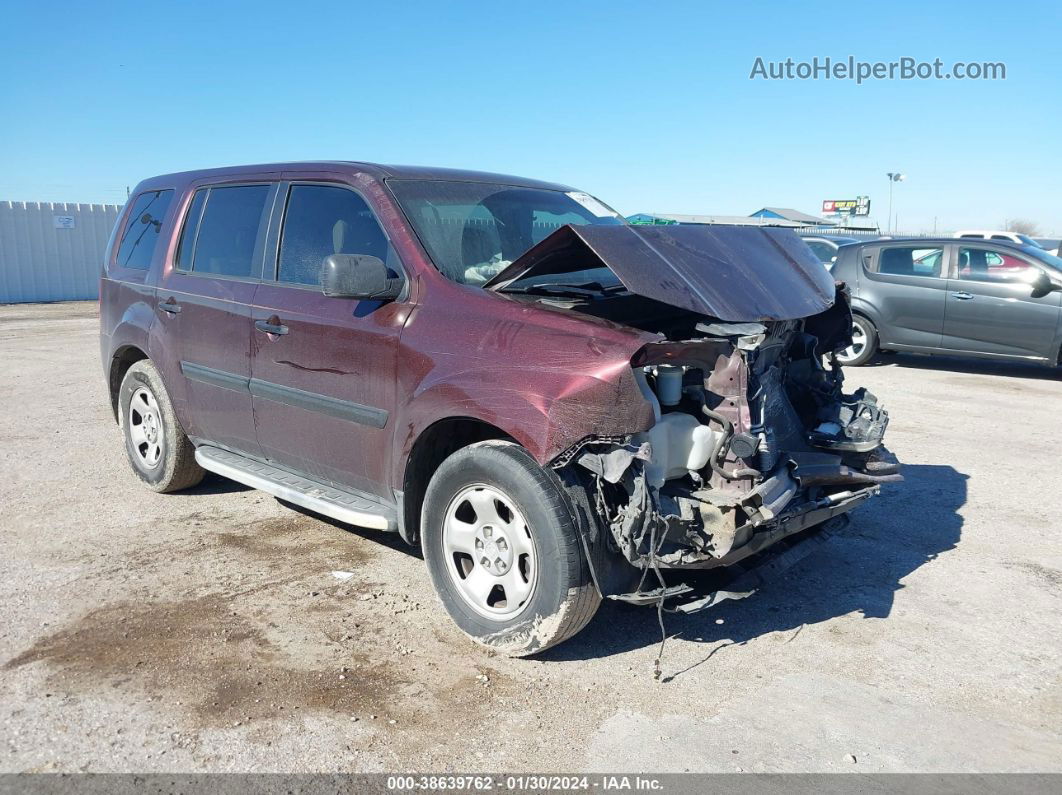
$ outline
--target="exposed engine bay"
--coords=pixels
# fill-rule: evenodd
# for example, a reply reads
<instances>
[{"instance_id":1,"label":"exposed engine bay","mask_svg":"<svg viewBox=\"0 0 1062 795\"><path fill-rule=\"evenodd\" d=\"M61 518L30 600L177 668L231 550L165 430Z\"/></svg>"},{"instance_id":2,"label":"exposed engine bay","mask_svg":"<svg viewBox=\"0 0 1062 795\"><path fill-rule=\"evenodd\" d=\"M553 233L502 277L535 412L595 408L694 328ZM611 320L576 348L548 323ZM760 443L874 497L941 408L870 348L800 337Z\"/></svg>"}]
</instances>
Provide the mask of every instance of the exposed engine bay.
<instances>
[{"instance_id":1,"label":"exposed engine bay","mask_svg":"<svg viewBox=\"0 0 1062 795\"><path fill-rule=\"evenodd\" d=\"M557 464L582 471L573 475L592 492L596 515L603 517L614 548L634 567L706 568L733 564L786 537L848 511L877 492L880 483L902 480L898 465L880 446L889 416L864 388L845 395L842 371L832 354L850 344L847 300L839 289L837 302L828 311L807 319L761 323L697 323L692 339L647 344L634 363L636 378L658 421L650 430L619 440L587 440Z\"/></svg>"},{"instance_id":2,"label":"exposed engine bay","mask_svg":"<svg viewBox=\"0 0 1062 795\"><path fill-rule=\"evenodd\" d=\"M536 295L539 302L599 317L657 335L630 361L642 399L651 404L655 424L642 432L619 437L587 437L551 463L568 487L589 537L588 556L602 570L617 555L638 570L708 568L734 565L783 539L847 513L880 490L880 484L902 480L899 464L881 445L889 416L865 388L846 394L837 354L851 344L852 319L846 287L836 284L789 231L716 227L583 228L565 227L507 268L494 281L497 289ZM609 596L624 588L600 576L602 592ZM625 594L633 602L650 593ZM607 287L606 277L620 280Z\"/></svg>"}]
</instances>

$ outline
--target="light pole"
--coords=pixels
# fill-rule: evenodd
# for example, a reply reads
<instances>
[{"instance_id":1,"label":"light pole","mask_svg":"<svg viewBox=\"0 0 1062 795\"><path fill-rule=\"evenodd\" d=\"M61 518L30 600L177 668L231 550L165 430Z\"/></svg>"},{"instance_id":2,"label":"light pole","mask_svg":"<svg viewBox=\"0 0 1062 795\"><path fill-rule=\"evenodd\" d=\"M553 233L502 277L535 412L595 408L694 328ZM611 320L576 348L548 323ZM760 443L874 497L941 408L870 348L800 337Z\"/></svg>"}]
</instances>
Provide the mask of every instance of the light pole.
<instances>
[{"instance_id":1,"label":"light pole","mask_svg":"<svg viewBox=\"0 0 1062 795\"><path fill-rule=\"evenodd\" d=\"M903 174L898 172L888 172L887 176L890 182L889 211L889 235L893 235L893 187L894 183L903 181L907 177Z\"/></svg>"}]
</instances>

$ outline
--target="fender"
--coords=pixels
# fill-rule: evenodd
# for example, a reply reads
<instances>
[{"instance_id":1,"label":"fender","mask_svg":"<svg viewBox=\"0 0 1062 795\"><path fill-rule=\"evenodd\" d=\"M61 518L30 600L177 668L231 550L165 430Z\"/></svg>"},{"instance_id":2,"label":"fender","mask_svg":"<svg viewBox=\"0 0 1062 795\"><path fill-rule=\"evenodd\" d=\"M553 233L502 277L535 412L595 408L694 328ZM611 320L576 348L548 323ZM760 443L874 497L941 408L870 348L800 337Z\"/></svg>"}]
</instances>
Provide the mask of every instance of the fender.
<instances>
[{"instance_id":1,"label":"fender","mask_svg":"<svg viewBox=\"0 0 1062 795\"><path fill-rule=\"evenodd\" d=\"M422 382L396 417L392 481L400 489L408 457L421 434L438 421L456 417L475 419L499 428L527 449L542 467L586 436L614 436L636 433L650 428L654 421L653 408L643 396L634 377L630 359L635 350L622 352L610 361L581 362L577 369L570 360L551 366L533 365L464 369Z\"/></svg>"},{"instance_id":2,"label":"fender","mask_svg":"<svg viewBox=\"0 0 1062 795\"><path fill-rule=\"evenodd\" d=\"M155 313L149 301L153 300L153 289L147 288L138 298L128 305L112 328L106 328L107 319L101 312L100 327L100 342L101 362L110 395L119 385L111 383L113 369L116 357L129 348L136 348L150 357L151 328L154 322ZM101 291L136 289L139 293L139 285L118 284L106 279L101 281ZM112 405L117 422L117 407Z\"/></svg>"}]
</instances>

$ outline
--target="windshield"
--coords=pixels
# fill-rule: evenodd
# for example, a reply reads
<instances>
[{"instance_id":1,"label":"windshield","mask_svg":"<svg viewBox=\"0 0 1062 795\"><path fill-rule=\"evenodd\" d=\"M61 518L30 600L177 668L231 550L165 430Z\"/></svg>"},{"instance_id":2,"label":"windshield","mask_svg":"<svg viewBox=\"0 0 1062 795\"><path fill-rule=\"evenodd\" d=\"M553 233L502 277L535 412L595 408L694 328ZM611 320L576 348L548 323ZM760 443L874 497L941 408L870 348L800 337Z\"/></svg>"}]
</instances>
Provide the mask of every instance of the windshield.
<instances>
[{"instance_id":1,"label":"windshield","mask_svg":"<svg viewBox=\"0 0 1062 795\"><path fill-rule=\"evenodd\" d=\"M482 285L530 248L563 225L621 225L625 222L617 213L588 194L478 182L390 179L387 183L437 268L450 279L465 284Z\"/></svg>"}]
</instances>

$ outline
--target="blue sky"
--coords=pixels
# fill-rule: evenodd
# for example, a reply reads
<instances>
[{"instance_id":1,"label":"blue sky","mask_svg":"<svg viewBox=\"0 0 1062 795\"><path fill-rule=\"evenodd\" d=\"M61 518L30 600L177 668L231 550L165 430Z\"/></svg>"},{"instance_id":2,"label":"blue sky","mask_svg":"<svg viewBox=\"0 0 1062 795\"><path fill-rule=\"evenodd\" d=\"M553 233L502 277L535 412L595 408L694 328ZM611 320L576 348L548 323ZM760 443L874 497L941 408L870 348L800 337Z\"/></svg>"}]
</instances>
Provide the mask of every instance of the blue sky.
<instances>
[{"instance_id":1,"label":"blue sky","mask_svg":"<svg viewBox=\"0 0 1062 795\"><path fill-rule=\"evenodd\" d=\"M766 204L817 212L822 199L870 195L876 219L886 223L889 170L909 175L894 193L898 226L909 231L1001 226L1005 219L1032 219L1044 233L1062 233L1062 75L1062 7L1056 3L855 3L567 2L319 2L49 3L4 1L0 31L0 199L121 202L126 186L153 174L206 166L268 161L335 158L479 168L565 182L594 193L623 212L747 214ZM768 81L748 79L756 56L772 61L852 56L858 60L1003 61L1008 69L1005 81Z\"/></svg>"}]
</instances>

